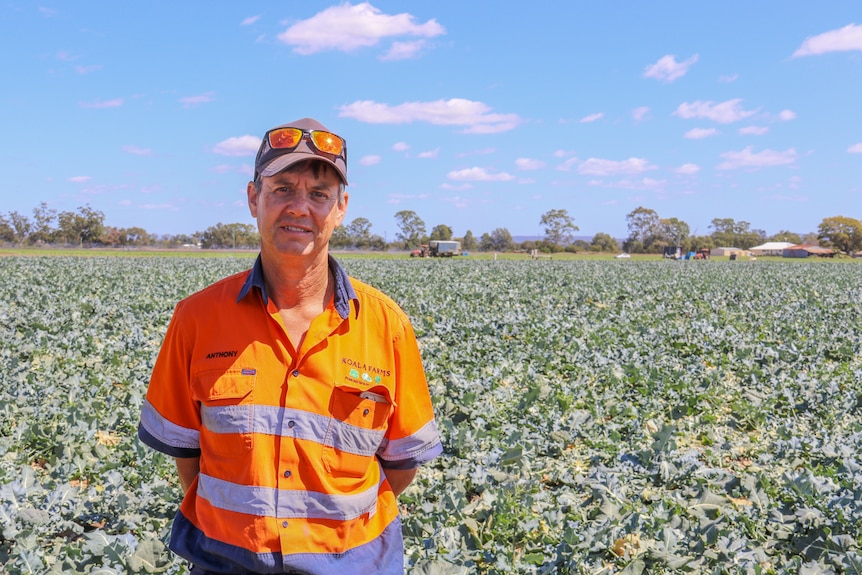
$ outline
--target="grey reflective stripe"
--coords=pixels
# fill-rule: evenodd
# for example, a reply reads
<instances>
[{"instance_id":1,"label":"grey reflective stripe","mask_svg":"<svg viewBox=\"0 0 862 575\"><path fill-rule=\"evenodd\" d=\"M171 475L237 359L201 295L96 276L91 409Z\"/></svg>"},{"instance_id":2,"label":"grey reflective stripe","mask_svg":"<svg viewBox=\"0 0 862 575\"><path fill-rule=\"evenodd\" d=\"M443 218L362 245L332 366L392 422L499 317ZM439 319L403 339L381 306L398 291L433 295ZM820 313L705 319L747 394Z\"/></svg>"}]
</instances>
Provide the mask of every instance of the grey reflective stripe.
<instances>
[{"instance_id":1,"label":"grey reflective stripe","mask_svg":"<svg viewBox=\"0 0 862 575\"><path fill-rule=\"evenodd\" d=\"M373 514L376 510L379 485L376 485L366 491L351 495L334 495L298 490L281 490L274 488L243 485L200 474L196 493L217 508L229 511L265 517L326 519L337 520L351 520L367 513Z\"/></svg>"},{"instance_id":2,"label":"grey reflective stripe","mask_svg":"<svg viewBox=\"0 0 862 575\"><path fill-rule=\"evenodd\" d=\"M202 424L213 433L256 433L308 440L336 448L340 451L365 456L374 456L384 438L384 430L370 430L351 425L331 417L295 409L258 405L222 406L210 406L202 405L201 410Z\"/></svg>"},{"instance_id":3,"label":"grey reflective stripe","mask_svg":"<svg viewBox=\"0 0 862 575\"><path fill-rule=\"evenodd\" d=\"M393 461L414 458L440 441L438 429L435 420L432 420L415 433L404 438L393 440L385 440L381 443L378 453L384 460Z\"/></svg>"},{"instance_id":4,"label":"grey reflective stripe","mask_svg":"<svg viewBox=\"0 0 862 575\"><path fill-rule=\"evenodd\" d=\"M144 429L151 435L158 440L171 447L191 449L200 449L199 430L182 427L171 422L163 417L150 402L145 399L142 408L140 422Z\"/></svg>"}]
</instances>

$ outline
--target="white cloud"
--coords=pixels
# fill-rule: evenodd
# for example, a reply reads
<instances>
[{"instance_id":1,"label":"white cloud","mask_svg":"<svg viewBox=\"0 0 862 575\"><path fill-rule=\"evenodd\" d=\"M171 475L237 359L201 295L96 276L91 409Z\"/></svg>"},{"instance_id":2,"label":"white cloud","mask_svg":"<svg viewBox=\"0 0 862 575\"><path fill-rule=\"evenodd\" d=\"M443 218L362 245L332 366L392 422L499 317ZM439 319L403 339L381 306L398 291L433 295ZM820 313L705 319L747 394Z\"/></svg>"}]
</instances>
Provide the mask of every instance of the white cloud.
<instances>
[{"instance_id":1,"label":"white cloud","mask_svg":"<svg viewBox=\"0 0 862 575\"><path fill-rule=\"evenodd\" d=\"M697 165L692 163L686 163L675 169L674 172L679 175L693 175L699 172L701 168Z\"/></svg>"},{"instance_id":2,"label":"white cloud","mask_svg":"<svg viewBox=\"0 0 862 575\"><path fill-rule=\"evenodd\" d=\"M206 92L206 93L194 96L190 96L181 98L179 100L185 108L189 108L196 107L201 104L213 102L215 100L214 96L214 92Z\"/></svg>"},{"instance_id":3,"label":"white cloud","mask_svg":"<svg viewBox=\"0 0 862 575\"><path fill-rule=\"evenodd\" d=\"M604 113L595 113L584 117L579 120L580 123L591 123L596 121L600 119L604 116Z\"/></svg>"},{"instance_id":4,"label":"white cloud","mask_svg":"<svg viewBox=\"0 0 862 575\"><path fill-rule=\"evenodd\" d=\"M738 132L741 135L764 135L769 131L769 127L755 126L748 126L739 129Z\"/></svg>"},{"instance_id":5,"label":"white cloud","mask_svg":"<svg viewBox=\"0 0 862 575\"><path fill-rule=\"evenodd\" d=\"M392 204L400 204L404 200L427 199L431 194L415 194L413 195L396 193L394 194L389 194L388 198L387 203Z\"/></svg>"},{"instance_id":6,"label":"white cloud","mask_svg":"<svg viewBox=\"0 0 862 575\"><path fill-rule=\"evenodd\" d=\"M578 167L578 172L583 175L606 176L620 174L637 174L649 170L657 169L648 163L647 160L640 158L632 158L622 161L617 161L593 158L589 158Z\"/></svg>"},{"instance_id":7,"label":"white cloud","mask_svg":"<svg viewBox=\"0 0 862 575\"><path fill-rule=\"evenodd\" d=\"M218 174L224 174L232 172L235 168L229 164L219 164L211 168L212 171Z\"/></svg>"},{"instance_id":8,"label":"white cloud","mask_svg":"<svg viewBox=\"0 0 862 575\"><path fill-rule=\"evenodd\" d=\"M647 78L653 78L670 83L686 74L691 66L698 61L698 54L694 54L691 58L682 62L677 62L674 55L666 55L661 58L655 63L646 67L643 75Z\"/></svg>"},{"instance_id":9,"label":"white cloud","mask_svg":"<svg viewBox=\"0 0 862 575\"><path fill-rule=\"evenodd\" d=\"M296 53L307 55L328 50L335 50L348 52L364 47L376 46L383 38L403 36L415 36L431 38L445 33L445 29L433 19L421 24L416 24L414 16L407 13L388 15L368 3L353 5L345 3L328 8L306 20L296 22L277 37L281 42L293 46Z\"/></svg>"},{"instance_id":10,"label":"white cloud","mask_svg":"<svg viewBox=\"0 0 862 575\"><path fill-rule=\"evenodd\" d=\"M387 52L380 56L380 61L396 61L410 59L414 57L426 46L426 40L417 40L419 41L403 42L394 42Z\"/></svg>"},{"instance_id":11,"label":"white cloud","mask_svg":"<svg viewBox=\"0 0 862 575\"><path fill-rule=\"evenodd\" d=\"M144 156L148 156L152 155L152 150L148 148L142 148L132 145L124 145L121 149L128 154Z\"/></svg>"},{"instance_id":12,"label":"white cloud","mask_svg":"<svg viewBox=\"0 0 862 575\"><path fill-rule=\"evenodd\" d=\"M405 152L410 149L410 145L404 142L397 142L397 143L393 145L392 149L397 152Z\"/></svg>"},{"instance_id":13,"label":"white cloud","mask_svg":"<svg viewBox=\"0 0 862 575\"><path fill-rule=\"evenodd\" d=\"M559 171L570 171L574 167L580 162L579 158L574 156L566 159L563 163L560 164L555 168Z\"/></svg>"},{"instance_id":14,"label":"white cloud","mask_svg":"<svg viewBox=\"0 0 862 575\"><path fill-rule=\"evenodd\" d=\"M462 99L454 98L447 100L440 100L428 102L409 102L395 106L371 101L357 101L339 108L339 117L346 117L373 124L401 124L417 122L426 122L434 125L465 126L464 133L483 134L499 133L515 129L522 121L516 114L493 114L490 107L483 103Z\"/></svg>"},{"instance_id":15,"label":"white cloud","mask_svg":"<svg viewBox=\"0 0 862 575\"><path fill-rule=\"evenodd\" d=\"M100 100L96 100L92 102L80 102L80 106L84 108L95 109L99 109L120 107L124 104L124 100L121 97L116 99L104 101Z\"/></svg>"},{"instance_id":16,"label":"white cloud","mask_svg":"<svg viewBox=\"0 0 862 575\"><path fill-rule=\"evenodd\" d=\"M848 153L858 154L862 154L862 142L861 142L850 146L847 151L848 151Z\"/></svg>"},{"instance_id":17,"label":"white cloud","mask_svg":"<svg viewBox=\"0 0 862 575\"><path fill-rule=\"evenodd\" d=\"M56 54L57 59L64 62L71 62L76 60L80 57L73 55L67 51L58 51Z\"/></svg>"},{"instance_id":18,"label":"white cloud","mask_svg":"<svg viewBox=\"0 0 862 575\"><path fill-rule=\"evenodd\" d=\"M716 169L723 170L730 170L742 168L755 168L772 167L793 164L797 158L797 152L792 148L782 152L767 149L757 153L752 153L752 145L740 151L731 151L720 155L726 160L718 165Z\"/></svg>"},{"instance_id":19,"label":"white cloud","mask_svg":"<svg viewBox=\"0 0 862 575\"><path fill-rule=\"evenodd\" d=\"M442 198L441 197L442 201L452 204L454 208L462 209L468 207L470 204L470 200L457 196L453 197L446 197Z\"/></svg>"},{"instance_id":20,"label":"white cloud","mask_svg":"<svg viewBox=\"0 0 862 575\"><path fill-rule=\"evenodd\" d=\"M83 75L91 73L102 69L104 67L100 65L96 65L80 66L80 65L74 67L75 72L79 74L79 75Z\"/></svg>"},{"instance_id":21,"label":"white cloud","mask_svg":"<svg viewBox=\"0 0 862 575\"><path fill-rule=\"evenodd\" d=\"M365 166L370 166L379 164L382 160L382 157L378 155L366 155L359 160L359 164Z\"/></svg>"},{"instance_id":22,"label":"white cloud","mask_svg":"<svg viewBox=\"0 0 862 575\"><path fill-rule=\"evenodd\" d=\"M252 16L244 18L240 24L242 26L246 26L251 25L255 23L259 20L261 16L259 15L255 15L257 16Z\"/></svg>"},{"instance_id":23,"label":"white cloud","mask_svg":"<svg viewBox=\"0 0 862 575\"><path fill-rule=\"evenodd\" d=\"M732 123L754 115L757 111L749 111L742 109L741 104L742 100L738 98L716 104L711 101L696 101L692 103L682 103L673 114L681 117L685 119L704 118L712 120L718 123Z\"/></svg>"},{"instance_id":24,"label":"white cloud","mask_svg":"<svg viewBox=\"0 0 862 575\"><path fill-rule=\"evenodd\" d=\"M232 137L222 141L215 145L212 151L217 154L227 156L247 156L256 154L261 141L258 137L247 135L237 137Z\"/></svg>"},{"instance_id":25,"label":"white cloud","mask_svg":"<svg viewBox=\"0 0 862 575\"><path fill-rule=\"evenodd\" d=\"M779 117L782 121L788 121L792 120L796 118L796 113L791 110L787 109L780 112Z\"/></svg>"},{"instance_id":26,"label":"white cloud","mask_svg":"<svg viewBox=\"0 0 862 575\"><path fill-rule=\"evenodd\" d=\"M516 167L520 170L538 170L546 167L546 163L542 161L533 159L525 158L519 158L515 160Z\"/></svg>"},{"instance_id":27,"label":"white cloud","mask_svg":"<svg viewBox=\"0 0 862 575\"><path fill-rule=\"evenodd\" d=\"M850 25L818 35L806 38L800 47L794 52L793 57L797 57L823 54L831 52L843 51L862 50L862 27L851 23Z\"/></svg>"},{"instance_id":28,"label":"white cloud","mask_svg":"<svg viewBox=\"0 0 862 575\"><path fill-rule=\"evenodd\" d=\"M469 190L474 188L474 186L468 183L460 184L455 185L455 184L444 183L439 186L442 189L453 191L464 191Z\"/></svg>"},{"instance_id":29,"label":"white cloud","mask_svg":"<svg viewBox=\"0 0 862 575\"><path fill-rule=\"evenodd\" d=\"M646 106L635 108L632 112L632 117L636 122L640 122L645 120L649 114L650 108Z\"/></svg>"},{"instance_id":30,"label":"white cloud","mask_svg":"<svg viewBox=\"0 0 862 575\"><path fill-rule=\"evenodd\" d=\"M92 178L91 176L73 176L73 177L66 178L68 182L77 183L85 183L93 179Z\"/></svg>"},{"instance_id":31,"label":"white cloud","mask_svg":"<svg viewBox=\"0 0 862 575\"><path fill-rule=\"evenodd\" d=\"M481 167L472 167L467 169L452 171L447 174L448 179L456 181L512 181L516 177L505 172L496 173L492 173Z\"/></svg>"},{"instance_id":32,"label":"white cloud","mask_svg":"<svg viewBox=\"0 0 862 575\"><path fill-rule=\"evenodd\" d=\"M490 155L496 153L496 148L490 147L492 148L486 148L465 152L460 153L455 157L460 158L473 156L480 155Z\"/></svg>"},{"instance_id":33,"label":"white cloud","mask_svg":"<svg viewBox=\"0 0 862 575\"><path fill-rule=\"evenodd\" d=\"M600 180L592 180L587 184L592 187L623 189L640 191L661 189L667 186L667 180L657 180L649 178L644 178L639 180L623 179L612 182L607 182Z\"/></svg>"},{"instance_id":34,"label":"white cloud","mask_svg":"<svg viewBox=\"0 0 862 575\"><path fill-rule=\"evenodd\" d=\"M719 82L722 83L732 83L736 81L740 75L736 74L731 74L729 75L723 75L719 77Z\"/></svg>"},{"instance_id":35,"label":"white cloud","mask_svg":"<svg viewBox=\"0 0 862 575\"><path fill-rule=\"evenodd\" d=\"M39 7L38 10L41 15L45 17L52 17L56 15L57 11L53 9L45 7Z\"/></svg>"},{"instance_id":36,"label":"white cloud","mask_svg":"<svg viewBox=\"0 0 862 575\"><path fill-rule=\"evenodd\" d=\"M417 154L417 158L424 159L430 159L437 158L439 154L440 148L438 147L437 149L425 151Z\"/></svg>"},{"instance_id":37,"label":"white cloud","mask_svg":"<svg viewBox=\"0 0 862 575\"><path fill-rule=\"evenodd\" d=\"M719 133L717 129L711 128L707 129L701 128L695 128L685 133L684 137L688 139L703 139L715 135Z\"/></svg>"}]
</instances>

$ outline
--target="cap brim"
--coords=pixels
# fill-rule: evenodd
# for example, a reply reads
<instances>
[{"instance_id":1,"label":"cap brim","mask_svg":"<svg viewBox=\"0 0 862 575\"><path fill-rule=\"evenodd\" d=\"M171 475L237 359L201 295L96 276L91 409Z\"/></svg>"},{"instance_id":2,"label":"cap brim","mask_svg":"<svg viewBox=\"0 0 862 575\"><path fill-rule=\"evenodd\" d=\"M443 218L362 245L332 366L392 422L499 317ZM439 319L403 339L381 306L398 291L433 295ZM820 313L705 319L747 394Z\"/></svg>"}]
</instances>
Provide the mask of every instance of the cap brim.
<instances>
[{"instance_id":1,"label":"cap brim","mask_svg":"<svg viewBox=\"0 0 862 575\"><path fill-rule=\"evenodd\" d=\"M261 176L268 177L274 176L292 165L301 162L315 160L323 162L333 167L343 181L344 185L348 185L346 175L342 167L335 162L325 157L314 154L310 154L293 152L278 156L259 172Z\"/></svg>"}]
</instances>

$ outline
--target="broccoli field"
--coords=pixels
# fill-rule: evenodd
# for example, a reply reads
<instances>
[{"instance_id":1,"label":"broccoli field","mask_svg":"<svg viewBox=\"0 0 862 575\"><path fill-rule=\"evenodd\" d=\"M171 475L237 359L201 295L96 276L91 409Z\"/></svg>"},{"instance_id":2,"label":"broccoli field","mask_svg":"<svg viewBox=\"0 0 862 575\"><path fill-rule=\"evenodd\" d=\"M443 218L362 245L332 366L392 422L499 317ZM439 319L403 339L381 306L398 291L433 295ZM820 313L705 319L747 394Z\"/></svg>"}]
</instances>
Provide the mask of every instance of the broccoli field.
<instances>
[{"instance_id":1,"label":"broccoli field","mask_svg":"<svg viewBox=\"0 0 862 575\"><path fill-rule=\"evenodd\" d=\"M540 261L345 259L340 260L350 274L383 290L406 309L419 337L445 450L401 496L408 573L427 575L529 573L799 573L862 573L862 266L848 262ZM134 434L150 371L176 301L224 276L251 267L252 258L8 257L0 259L0 571L11 573L185 573L187 567L166 549L170 524L181 495L172 460L142 446Z\"/></svg>"}]
</instances>

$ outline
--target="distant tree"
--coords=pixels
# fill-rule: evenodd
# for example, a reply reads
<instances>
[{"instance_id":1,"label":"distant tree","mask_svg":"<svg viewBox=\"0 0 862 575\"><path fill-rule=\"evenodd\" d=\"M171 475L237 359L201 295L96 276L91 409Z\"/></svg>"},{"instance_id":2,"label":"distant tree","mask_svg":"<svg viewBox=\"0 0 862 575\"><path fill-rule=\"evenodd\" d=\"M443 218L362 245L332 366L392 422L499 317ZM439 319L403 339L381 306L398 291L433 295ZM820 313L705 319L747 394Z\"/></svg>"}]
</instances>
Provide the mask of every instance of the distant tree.
<instances>
[{"instance_id":1,"label":"distant tree","mask_svg":"<svg viewBox=\"0 0 862 575\"><path fill-rule=\"evenodd\" d=\"M99 243L104 246L113 247L120 245L120 241L121 233L119 229L113 226L103 226L102 234L99 238Z\"/></svg>"},{"instance_id":2,"label":"distant tree","mask_svg":"<svg viewBox=\"0 0 862 575\"><path fill-rule=\"evenodd\" d=\"M752 230L749 222L743 221L736 222L733 218L714 218L710 226L713 231L711 235L717 247L736 247L742 249L747 249L761 243L765 237L765 233L761 230Z\"/></svg>"},{"instance_id":3,"label":"distant tree","mask_svg":"<svg viewBox=\"0 0 862 575\"><path fill-rule=\"evenodd\" d=\"M565 251L574 253L592 251L592 247L591 243L583 239L578 239L572 242L567 246Z\"/></svg>"},{"instance_id":4,"label":"distant tree","mask_svg":"<svg viewBox=\"0 0 862 575\"><path fill-rule=\"evenodd\" d=\"M452 239L453 233L452 228L447 225L443 224L439 224L432 229L430 236L430 240L437 240L446 241Z\"/></svg>"},{"instance_id":5,"label":"distant tree","mask_svg":"<svg viewBox=\"0 0 862 575\"><path fill-rule=\"evenodd\" d=\"M138 247L151 245L155 242L155 238L144 229L140 227L131 227L129 228L123 228L119 229L119 241L120 245L129 246L134 246Z\"/></svg>"},{"instance_id":6,"label":"distant tree","mask_svg":"<svg viewBox=\"0 0 862 575\"><path fill-rule=\"evenodd\" d=\"M544 226L545 236L545 240L557 249L562 249L571 244L574 239L574 235L579 229L574 223L573 219L565 209L553 209L541 215L540 224Z\"/></svg>"},{"instance_id":7,"label":"distant tree","mask_svg":"<svg viewBox=\"0 0 862 575\"><path fill-rule=\"evenodd\" d=\"M366 218L360 217L355 219L346 227L346 231L350 244L357 248L363 249L369 247L371 242L371 231L372 223Z\"/></svg>"},{"instance_id":8,"label":"distant tree","mask_svg":"<svg viewBox=\"0 0 862 575\"><path fill-rule=\"evenodd\" d=\"M352 243L346 226L342 224L334 229L329 241L329 246L334 249L342 248L346 248L352 245Z\"/></svg>"},{"instance_id":9,"label":"distant tree","mask_svg":"<svg viewBox=\"0 0 862 575\"><path fill-rule=\"evenodd\" d=\"M818 239L822 241L827 245L848 254L851 254L862 249L862 222L853 218L842 216L824 218L818 227Z\"/></svg>"},{"instance_id":10,"label":"distant tree","mask_svg":"<svg viewBox=\"0 0 862 575\"><path fill-rule=\"evenodd\" d=\"M802 237L802 241L799 243L810 245L819 245L819 238L817 232L806 232Z\"/></svg>"},{"instance_id":11,"label":"distant tree","mask_svg":"<svg viewBox=\"0 0 862 575\"><path fill-rule=\"evenodd\" d=\"M512 248L514 242L511 233L505 228L497 228L489 234L487 233L483 234L480 244L480 248L484 251L492 251L505 252Z\"/></svg>"},{"instance_id":12,"label":"distant tree","mask_svg":"<svg viewBox=\"0 0 862 575\"><path fill-rule=\"evenodd\" d=\"M51 241L56 232L54 225L57 219L57 211L48 207L47 202L43 202L37 207L33 209L33 221L32 230L28 240L32 243L46 243Z\"/></svg>"},{"instance_id":13,"label":"distant tree","mask_svg":"<svg viewBox=\"0 0 862 575\"><path fill-rule=\"evenodd\" d=\"M243 223L238 223L224 224L220 222L204 230L201 236L201 247L205 249L247 249L259 246L259 235L255 226L251 224Z\"/></svg>"},{"instance_id":14,"label":"distant tree","mask_svg":"<svg viewBox=\"0 0 862 575\"><path fill-rule=\"evenodd\" d=\"M28 241L33 230L33 224L30 219L16 211L9 212L9 221L14 233L14 241L19 244L22 244Z\"/></svg>"},{"instance_id":15,"label":"distant tree","mask_svg":"<svg viewBox=\"0 0 862 575\"><path fill-rule=\"evenodd\" d=\"M89 245L97 243L102 235L104 226L104 213L87 205L78 208L78 212L65 211L57 214L58 228L54 236L65 244Z\"/></svg>"},{"instance_id":16,"label":"distant tree","mask_svg":"<svg viewBox=\"0 0 862 575\"><path fill-rule=\"evenodd\" d=\"M785 230L782 230L777 233L767 238L768 241L773 242L787 242L795 244L803 244L803 239L799 234Z\"/></svg>"},{"instance_id":17,"label":"distant tree","mask_svg":"<svg viewBox=\"0 0 862 575\"><path fill-rule=\"evenodd\" d=\"M626 218L629 235L624 244L624 248L627 252L634 253L648 251L659 235L661 222L659 217L656 211L641 206L629 213Z\"/></svg>"},{"instance_id":18,"label":"distant tree","mask_svg":"<svg viewBox=\"0 0 862 575\"><path fill-rule=\"evenodd\" d=\"M9 242L15 242L15 231L7 217L0 214L0 241Z\"/></svg>"},{"instance_id":19,"label":"distant tree","mask_svg":"<svg viewBox=\"0 0 862 575\"><path fill-rule=\"evenodd\" d=\"M478 243L471 230L467 230L462 240L462 249L466 251L476 250L478 246Z\"/></svg>"},{"instance_id":20,"label":"distant tree","mask_svg":"<svg viewBox=\"0 0 862 575\"><path fill-rule=\"evenodd\" d=\"M659 219L659 234L660 238L659 242L667 246L684 246L690 233L690 228L687 223L674 217L675 218Z\"/></svg>"},{"instance_id":21,"label":"distant tree","mask_svg":"<svg viewBox=\"0 0 862 575\"><path fill-rule=\"evenodd\" d=\"M619 250L619 245L616 239L615 239L609 234L600 232L595 235L591 241L590 246L593 251L604 252L615 252Z\"/></svg>"},{"instance_id":22,"label":"distant tree","mask_svg":"<svg viewBox=\"0 0 862 575\"><path fill-rule=\"evenodd\" d=\"M411 249L418 246L426 234L425 222L413 211L409 210L403 210L396 213L395 218L400 231L395 235L403 244L405 249Z\"/></svg>"}]
</instances>

